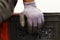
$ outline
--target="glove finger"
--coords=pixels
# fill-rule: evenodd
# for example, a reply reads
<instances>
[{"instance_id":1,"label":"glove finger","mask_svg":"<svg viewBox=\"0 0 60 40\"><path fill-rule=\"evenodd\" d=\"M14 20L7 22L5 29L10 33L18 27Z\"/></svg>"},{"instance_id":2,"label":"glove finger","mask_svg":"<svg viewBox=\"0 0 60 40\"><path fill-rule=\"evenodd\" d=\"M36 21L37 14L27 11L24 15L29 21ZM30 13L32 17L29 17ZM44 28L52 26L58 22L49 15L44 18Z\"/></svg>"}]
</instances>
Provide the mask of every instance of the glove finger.
<instances>
[{"instance_id":1,"label":"glove finger","mask_svg":"<svg viewBox=\"0 0 60 40\"><path fill-rule=\"evenodd\" d=\"M40 28L41 30L42 24L41 17L39 17L38 20L38 31L36 32L39 32Z\"/></svg>"},{"instance_id":2,"label":"glove finger","mask_svg":"<svg viewBox=\"0 0 60 40\"><path fill-rule=\"evenodd\" d=\"M28 27L29 28L27 28L29 33L33 32L32 31L32 20L31 19L27 19Z\"/></svg>"},{"instance_id":3,"label":"glove finger","mask_svg":"<svg viewBox=\"0 0 60 40\"><path fill-rule=\"evenodd\" d=\"M37 32L37 21L38 23L37 18L34 18L33 21L33 30L31 31L36 32Z\"/></svg>"}]
</instances>

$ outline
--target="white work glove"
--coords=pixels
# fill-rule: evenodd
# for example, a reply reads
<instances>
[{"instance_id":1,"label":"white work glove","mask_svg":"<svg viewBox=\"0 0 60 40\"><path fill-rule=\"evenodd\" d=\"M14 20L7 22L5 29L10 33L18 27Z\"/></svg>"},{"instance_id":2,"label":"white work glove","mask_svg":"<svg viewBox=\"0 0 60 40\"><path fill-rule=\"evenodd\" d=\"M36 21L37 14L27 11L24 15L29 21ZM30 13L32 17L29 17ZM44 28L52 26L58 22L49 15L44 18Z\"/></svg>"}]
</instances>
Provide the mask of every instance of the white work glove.
<instances>
[{"instance_id":1,"label":"white work glove","mask_svg":"<svg viewBox=\"0 0 60 40\"><path fill-rule=\"evenodd\" d=\"M25 7L23 12L22 13L21 15L20 13L20 19L21 17L20 22L22 22L23 27L24 25L24 20L23 15L27 17L27 21L26 19L27 23L27 26L28 24L27 30L29 33L34 32L38 32L41 28L44 23L44 16L42 12L38 9L36 7L34 2L26 2L24 3L24 7Z\"/></svg>"}]
</instances>

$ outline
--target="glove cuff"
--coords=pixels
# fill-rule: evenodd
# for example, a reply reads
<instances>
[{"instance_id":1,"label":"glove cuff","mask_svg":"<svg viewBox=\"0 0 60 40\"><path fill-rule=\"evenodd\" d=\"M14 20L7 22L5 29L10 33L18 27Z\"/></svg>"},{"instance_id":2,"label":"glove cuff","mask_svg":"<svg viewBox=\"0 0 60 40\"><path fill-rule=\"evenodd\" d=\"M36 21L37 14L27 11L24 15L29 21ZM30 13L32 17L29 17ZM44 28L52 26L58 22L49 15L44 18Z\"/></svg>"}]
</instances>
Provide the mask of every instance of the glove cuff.
<instances>
[{"instance_id":1,"label":"glove cuff","mask_svg":"<svg viewBox=\"0 0 60 40\"><path fill-rule=\"evenodd\" d=\"M25 5L29 5L35 7L36 7L35 2L23 2L25 7Z\"/></svg>"}]
</instances>

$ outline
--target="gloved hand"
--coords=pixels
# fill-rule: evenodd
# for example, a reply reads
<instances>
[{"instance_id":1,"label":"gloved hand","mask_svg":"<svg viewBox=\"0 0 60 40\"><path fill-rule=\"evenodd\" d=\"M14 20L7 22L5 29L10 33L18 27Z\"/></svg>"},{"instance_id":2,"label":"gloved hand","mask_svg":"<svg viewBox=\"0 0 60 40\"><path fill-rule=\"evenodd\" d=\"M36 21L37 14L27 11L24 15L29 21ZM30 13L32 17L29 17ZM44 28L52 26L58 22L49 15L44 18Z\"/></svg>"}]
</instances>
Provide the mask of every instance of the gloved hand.
<instances>
[{"instance_id":1,"label":"gloved hand","mask_svg":"<svg viewBox=\"0 0 60 40\"><path fill-rule=\"evenodd\" d=\"M22 22L23 27L24 25L24 19L25 21L24 17L25 15L27 18L27 24L28 22L27 26L28 24L27 30L29 33L34 32L38 32L41 28L44 23L44 16L42 12L38 9L36 7L34 2L26 2L28 3L24 3L24 7L25 7L24 11L23 11L21 15L20 13L20 18L23 19L19 22ZM24 16L23 16L23 15L24 15Z\"/></svg>"}]
</instances>

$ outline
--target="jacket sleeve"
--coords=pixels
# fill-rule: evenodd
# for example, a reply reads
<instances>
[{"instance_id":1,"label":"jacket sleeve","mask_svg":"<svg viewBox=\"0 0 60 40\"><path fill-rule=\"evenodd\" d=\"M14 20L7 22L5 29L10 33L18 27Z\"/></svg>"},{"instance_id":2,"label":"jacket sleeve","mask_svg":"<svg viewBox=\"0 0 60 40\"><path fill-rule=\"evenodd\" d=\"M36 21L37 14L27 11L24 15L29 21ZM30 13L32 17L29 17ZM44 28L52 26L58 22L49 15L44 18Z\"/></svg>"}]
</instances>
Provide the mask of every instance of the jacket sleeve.
<instances>
[{"instance_id":1,"label":"jacket sleeve","mask_svg":"<svg viewBox=\"0 0 60 40\"><path fill-rule=\"evenodd\" d=\"M14 7L12 7L14 6L7 1L5 0L0 0L0 23L4 21L11 16L12 16L13 10Z\"/></svg>"}]
</instances>

